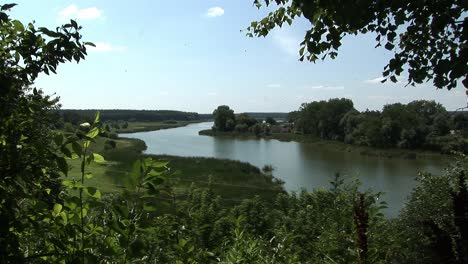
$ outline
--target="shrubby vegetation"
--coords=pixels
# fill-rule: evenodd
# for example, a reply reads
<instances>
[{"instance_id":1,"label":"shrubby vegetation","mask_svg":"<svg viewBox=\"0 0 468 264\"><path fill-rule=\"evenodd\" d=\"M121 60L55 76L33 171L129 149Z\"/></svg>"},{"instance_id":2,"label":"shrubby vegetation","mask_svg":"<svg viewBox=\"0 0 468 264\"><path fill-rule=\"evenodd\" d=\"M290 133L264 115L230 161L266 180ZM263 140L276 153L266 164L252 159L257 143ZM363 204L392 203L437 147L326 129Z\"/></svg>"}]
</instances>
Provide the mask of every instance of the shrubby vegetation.
<instances>
[{"instance_id":1,"label":"shrubby vegetation","mask_svg":"<svg viewBox=\"0 0 468 264\"><path fill-rule=\"evenodd\" d=\"M440 151L447 154L453 151L468 152L468 146L464 136L468 128L466 121L467 116L464 112L449 114L443 106L433 101L420 100L405 104L398 103L385 105L382 111L368 111L360 112L355 109L351 100L347 99L331 99L327 101L317 101L303 104L298 111L290 113L289 120L294 123L295 132L316 136L322 138L342 141L346 143L373 147L386 148L426 149Z\"/></svg>"}]
</instances>

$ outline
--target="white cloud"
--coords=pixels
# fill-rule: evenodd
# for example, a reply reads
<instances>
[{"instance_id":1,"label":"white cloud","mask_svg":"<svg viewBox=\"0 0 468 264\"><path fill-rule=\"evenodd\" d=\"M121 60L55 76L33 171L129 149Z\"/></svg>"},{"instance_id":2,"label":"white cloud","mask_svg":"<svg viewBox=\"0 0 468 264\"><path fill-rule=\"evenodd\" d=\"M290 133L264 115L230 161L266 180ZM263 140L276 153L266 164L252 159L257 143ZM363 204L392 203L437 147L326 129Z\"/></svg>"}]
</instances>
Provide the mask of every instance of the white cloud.
<instances>
[{"instance_id":1,"label":"white cloud","mask_svg":"<svg viewBox=\"0 0 468 264\"><path fill-rule=\"evenodd\" d=\"M281 84L275 83L271 83L273 84L268 84L267 87L270 88L280 88L281 86Z\"/></svg>"},{"instance_id":2,"label":"white cloud","mask_svg":"<svg viewBox=\"0 0 468 264\"><path fill-rule=\"evenodd\" d=\"M94 43L96 47L88 46L88 48L90 51L99 52L111 52L115 51L117 52L121 52L126 50L126 47L122 46L114 46L108 43L104 42L96 42Z\"/></svg>"},{"instance_id":3,"label":"white cloud","mask_svg":"<svg viewBox=\"0 0 468 264\"><path fill-rule=\"evenodd\" d=\"M377 77L372 79L366 80L363 82L370 84L378 84L382 83L382 81L386 78L384 77ZM401 83L406 77L404 76L397 76L397 83ZM393 84L393 81L392 83L388 77L388 79L386 83Z\"/></svg>"},{"instance_id":4,"label":"white cloud","mask_svg":"<svg viewBox=\"0 0 468 264\"><path fill-rule=\"evenodd\" d=\"M96 7L91 7L80 9L75 5L71 4L59 12L59 19L63 21L71 19L88 20L92 20L96 19L103 18L102 11Z\"/></svg>"},{"instance_id":5,"label":"white cloud","mask_svg":"<svg viewBox=\"0 0 468 264\"><path fill-rule=\"evenodd\" d=\"M218 17L224 15L224 9L220 7L212 7L208 9L206 13L206 16L211 18L216 17Z\"/></svg>"},{"instance_id":6,"label":"white cloud","mask_svg":"<svg viewBox=\"0 0 468 264\"><path fill-rule=\"evenodd\" d=\"M313 86L307 87L307 88L315 90L329 90L327 91L336 90L344 90L344 86L334 86L320 85L316 85L318 86Z\"/></svg>"},{"instance_id":7,"label":"white cloud","mask_svg":"<svg viewBox=\"0 0 468 264\"><path fill-rule=\"evenodd\" d=\"M291 55L292 56L298 56L299 54L300 43L299 39L293 36L290 32L283 29L275 31L274 31L273 35L273 39L278 46L287 54Z\"/></svg>"}]
</instances>

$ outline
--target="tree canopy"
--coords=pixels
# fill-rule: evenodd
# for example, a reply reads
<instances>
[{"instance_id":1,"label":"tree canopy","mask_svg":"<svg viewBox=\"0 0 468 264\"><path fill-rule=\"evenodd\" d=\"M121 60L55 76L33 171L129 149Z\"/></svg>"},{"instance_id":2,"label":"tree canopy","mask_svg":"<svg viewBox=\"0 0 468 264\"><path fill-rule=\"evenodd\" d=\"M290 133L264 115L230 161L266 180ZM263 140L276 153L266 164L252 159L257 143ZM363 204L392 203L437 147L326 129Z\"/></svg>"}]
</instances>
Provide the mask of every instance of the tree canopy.
<instances>
[{"instance_id":1,"label":"tree canopy","mask_svg":"<svg viewBox=\"0 0 468 264\"><path fill-rule=\"evenodd\" d=\"M393 57L384 68L383 74L385 78L382 82L389 80L396 83L398 78L406 69L408 73L408 84L413 85L431 81L438 88L444 88L451 89L457 86L457 82L462 79L463 85L468 89L468 18L466 14L468 7L467 2L462 0L443 0L421 1L406 0L396 1L363 0L353 1L288 0L287 0L255 0L254 4L260 8L263 2L267 5L275 2L279 7L259 21L252 22L248 29L248 36L266 37L271 30L286 23L291 25L296 18L303 17L310 22L310 29L306 32L299 51L300 61L307 60L314 62L329 57L333 59L337 57L344 36L371 33L375 34L376 47L382 46L386 49L393 52Z\"/></svg>"},{"instance_id":2,"label":"tree canopy","mask_svg":"<svg viewBox=\"0 0 468 264\"><path fill-rule=\"evenodd\" d=\"M213 111L214 121L214 125L217 130L222 131L232 131L234 128L236 124L235 123L235 118L234 111L231 109L226 105L222 105L217 107L218 108Z\"/></svg>"},{"instance_id":3,"label":"tree canopy","mask_svg":"<svg viewBox=\"0 0 468 264\"><path fill-rule=\"evenodd\" d=\"M385 105L382 111L366 111L360 112L355 109L351 100L334 98L327 101L316 101L302 104L299 110L292 112L289 118L294 124L296 132L320 137L326 139L339 140L351 144L374 147L394 147L410 149L421 148L440 151L446 153L453 151L468 152L464 137L466 130L463 121L464 114L450 115L443 106L434 101L418 100L405 104L398 103Z\"/></svg>"}]
</instances>

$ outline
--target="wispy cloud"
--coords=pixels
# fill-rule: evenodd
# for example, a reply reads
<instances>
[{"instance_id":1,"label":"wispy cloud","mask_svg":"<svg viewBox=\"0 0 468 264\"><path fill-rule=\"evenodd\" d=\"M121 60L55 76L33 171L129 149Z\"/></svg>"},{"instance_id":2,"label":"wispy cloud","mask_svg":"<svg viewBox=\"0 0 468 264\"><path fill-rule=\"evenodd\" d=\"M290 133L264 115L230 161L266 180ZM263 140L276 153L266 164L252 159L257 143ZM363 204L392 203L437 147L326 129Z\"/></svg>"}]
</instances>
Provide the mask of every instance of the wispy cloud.
<instances>
[{"instance_id":1,"label":"wispy cloud","mask_svg":"<svg viewBox=\"0 0 468 264\"><path fill-rule=\"evenodd\" d=\"M344 90L345 87L343 86L335 86L321 85L318 85L314 86L306 87L306 88L314 90L326 90L330 91L335 90Z\"/></svg>"},{"instance_id":2,"label":"wispy cloud","mask_svg":"<svg viewBox=\"0 0 468 264\"><path fill-rule=\"evenodd\" d=\"M90 46L87 48L91 51L98 52L122 52L126 50L126 47L122 46L115 46L109 43L103 42L95 42L95 47Z\"/></svg>"},{"instance_id":3,"label":"wispy cloud","mask_svg":"<svg viewBox=\"0 0 468 264\"><path fill-rule=\"evenodd\" d=\"M270 88L280 88L281 86L281 84L275 83L270 83L272 84L268 84L267 87Z\"/></svg>"},{"instance_id":4,"label":"wispy cloud","mask_svg":"<svg viewBox=\"0 0 468 264\"><path fill-rule=\"evenodd\" d=\"M300 43L299 39L293 36L290 32L283 29L281 29L273 32L273 39L276 44L287 54L293 56L298 56L299 54L299 49Z\"/></svg>"},{"instance_id":5,"label":"wispy cloud","mask_svg":"<svg viewBox=\"0 0 468 264\"><path fill-rule=\"evenodd\" d=\"M223 8L216 6L217 7L212 7L207 10L206 15L206 16L211 18L218 17L224 15L224 11L225 12Z\"/></svg>"},{"instance_id":6,"label":"wispy cloud","mask_svg":"<svg viewBox=\"0 0 468 264\"><path fill-rule=\"evenodd\" d=\"M382 81L386 78L382 77L376 77L376 78L365 80L364 81L365 83L372 84L378 84L382 83ZM401 83L406 77L404 76L397 76L397 83ZM388 79L386 83L394 83L389 80Z\"/></svg>"},{"instance_id":7,"label":"wispy cloud","mask_svg":"<svg viewBox=\"0 0 468 264\"><path fill-rule=\"evenodd\" d=\"M96 7L91 7L79 9L75 4L71 4L63 9L59 12L59 19L63 21L66 20L72 19L87 20L93 20L103 18L103 15L101 10Z\"/></svg>"}]
</instances>

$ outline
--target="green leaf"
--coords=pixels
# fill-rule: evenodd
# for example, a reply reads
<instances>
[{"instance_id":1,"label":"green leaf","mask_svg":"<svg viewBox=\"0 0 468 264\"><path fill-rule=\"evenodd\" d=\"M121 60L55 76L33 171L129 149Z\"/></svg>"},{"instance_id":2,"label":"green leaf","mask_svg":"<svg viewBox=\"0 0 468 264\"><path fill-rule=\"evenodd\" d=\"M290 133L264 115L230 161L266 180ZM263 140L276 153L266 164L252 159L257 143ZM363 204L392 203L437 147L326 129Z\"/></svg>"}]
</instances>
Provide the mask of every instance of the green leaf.
<instances>
[{"instance_id":1,"label":"green leaf","mask_svg":"<svg viewBox=\"0 0 468 264\"><path fill-rule=\"evenodd\" d=\"M72 210L73 210L78 207L78 206L80 203L80 201L78 197L73 196L68 198L64 201L64 205L68 208Z\"/></svg>"},{"instance_id":2,"label":"green leaf","mask_svg":"<svg viewBox=\"0 0 468 264\"><path fill-rule=\"evenodd\" d=\"M100 113L101 112L97 111L95 117L94 124L99 123L100 119Z\"/></svg>"},{"instance_id":3,"label":"green leaf","mask_svg":"<svg viewBox=\"0 0 468 264\"><path fill-rule=\"evenodd\" d=\"M89 172L85 173L86 180L87 179L91 179L93 176L94 175L90 172Z\"/></svg>"},{"instance_id":4,"label":"green leaf","mask_svg":"<svg viewBox=\"0 0 468 264\"><path fill-rule=\"evenodd\" d=\"M17 31L24 31L24 27L22 23L18 20L13 20L12 22L14 26Z\"/></svg>"},{"instance_id":5,"label":"green leaf","mask_svg":"<svg viewBox=\"0 0 468 264\"><path fill-rule=\"evenodd\" d=\"M6 4L1 6L1 11L5 11L10 9L17 5L18 4Z\"/></svg>"},{"instance_id":6,"label":"green leaf","mask_svg":"<svg viewBox=\"0 0 468 264\"><path fill-rule=\"evenodd\" d=\"M169 162L163 161L157 161L153 162L152 166L157 168L161 168L166 166L166 164L167 166Z\"/></svg>"},{"instance_id":7,"label":"green leaf","mask_svg":"<svg viewBox=\"0 0 468 264\"><path fill-rule=\"evenodd\" d=\"M60 204L55 204L53 208L53 216L55 217L60 214L60 213L62 210L63 206Z\"/></svg>"},{"instance_id":8,"label":"green leaf","mask_svg":"<svg viewBox=\"0 0 468 264\"><path fill-rule=\"evenodd\" d=\"M71 20L71 24L75 29L78 28L77 22L75 20Z\"/></svg>"},{"instance_id":9,"label":"green leaf","mask_svg":"<svg viewBox=\"0 0 468 264\"><path fill-rule=\"evenodd\" d=\"M72 187L74 183L72 180L64 180L63 182L62 180L62 185L66 187Z\"/></svg>"},{"instance_id":10,"label":"green leaf","mask_svg":"<svg viewBox=\"0 0 468 264\"><path fill-rule=\"evenodd\" d=\"M154 169L151 169L151 171L149 173L150 176L145 178L146 179L152 178L152 176L159 176L163 174L165 172L161 172Z\"/></svg>"},{"instance_id":11,"label":"green leaf","mask_svg":"<svg viewBox=\"0 0 468 264\"><path fill-rule=\"evenodd\" d=\"M61 216L63 221L65 222L63 223L67 224L68 220L68 217L66 213L62 211L60 214L60 216Z\"/></svg>"},{"instance_id":12,"label":"green leaf","mask_svg":"<svg viewBox=\"0 0 468 264\"><path fill-rule=\"evenodd\" d=\"M62 173L66 175L64 176L68 176L68 165L65 159L66 158L61 157L57 157L56 160L57 165Z\"/></svg>"},{"instance_id":13,"label":"green leaf","mask_svg":"<svg viewBox=\"0 0 468 264\"><path fill-rule=\"evenodd\" d=\"M99 199L101 198L101 192L97 189L94 187L87 187L89 188L85 188L85 192L90 196L94 198Z\"/></svg>"},{"instance_id":14,"label":"green leaf","mask_svg":"<svg viewBox=\"0 0 468 264\"><path fill-rule=\"evenodd\" d=\"M97 47L96 46L94 43L90 42L84 42L84 45L93 47Z\"/></svg>"},{"instance_id":15,"label":"green leaf","mask_svg":"<svg viewBox=\"0 0 468 264\"><path fill-rule=\"evenodd\" d=\"M98 128L96 127L95 127L90 131L88 132L86 136L90 138L94 138L99 135L99 131L100 132Z\"/></svg>"},{"instance_id":16,"label":"green leaf","mask_svg":"<svg viewBox=\"0 0 468 264\"><path fill-rule=\"evenodd\" d=\"M82 154L82 149L81 145L76 142L73 142L72 144L72 148L75 153L79 156L83 155Z\"/></svg>"},{"instance_id":17,"label":"green leaf","mask_svg":"<svg viewBox=\"0 0 468 264\"><path fill-rule=\"evenodd\" d=\"M388 42L389 43L386 43L385 47L387 50L391 50L395 47L394 46L392 43Z\"/></svg>"},{"instance_id":18,"label":"green leaf","mask_svg":"<svg viewBox=\"0 0 468 264\"><path fill-rule=\"evenodd\" d=\"M106 161L105 160L103 156L99 154L95 153L93 153L94 161L98 163L102 163Z\"/></svg>"},{"instance_id":19,"label":"green leaf","mask_svg":"<svg viewBox=\"0 0 468 264\"><path fill-rule=\"evenodd\" d=\"M63 154L67 157L71 158L72 157L72 153L66 146L62 146L60 149Z\"/></svg>"}]
</instances>

